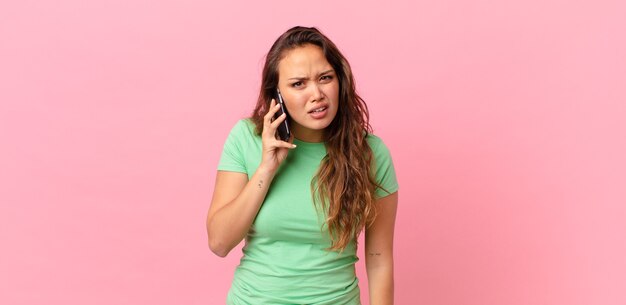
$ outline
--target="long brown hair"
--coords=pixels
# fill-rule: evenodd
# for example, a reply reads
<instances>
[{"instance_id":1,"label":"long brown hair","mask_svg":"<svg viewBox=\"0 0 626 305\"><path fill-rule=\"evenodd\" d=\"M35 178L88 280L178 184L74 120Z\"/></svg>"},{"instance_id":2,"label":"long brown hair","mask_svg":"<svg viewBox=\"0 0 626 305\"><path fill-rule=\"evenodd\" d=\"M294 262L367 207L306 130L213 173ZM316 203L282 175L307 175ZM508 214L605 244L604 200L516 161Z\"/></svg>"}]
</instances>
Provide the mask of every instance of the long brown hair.
<instances>
[{"instance_id":1,"label":"long brown hair","mask_svg":"<svg viewBox=\"0 0 626 305\"><path fill-rule=\"evenodd\" d=\"M290 29L280 36L274 43L267 54L262 74L262 83L257 103L251 117L256 126L256 132L260 135L263 125L263 117L267 112L279 80L278 65L287 51L309 44L319 46L338 77L339 85L339 100L337 114L329 126L325 129L324 138L327 154L323 159L318 170L311 183L313 199L317 206L327 213L326 221L332 242L330 250L343 250L353 240L357 240L359 234L366 225L370 225L376 216L375 189L380 186L374 181L371 170L373 154L366 140L367 134L372 132L367 105L356 92L354 79L349 63L332 41L325 36L317 29L298 26Z\"/></svg>"}]
</instances>

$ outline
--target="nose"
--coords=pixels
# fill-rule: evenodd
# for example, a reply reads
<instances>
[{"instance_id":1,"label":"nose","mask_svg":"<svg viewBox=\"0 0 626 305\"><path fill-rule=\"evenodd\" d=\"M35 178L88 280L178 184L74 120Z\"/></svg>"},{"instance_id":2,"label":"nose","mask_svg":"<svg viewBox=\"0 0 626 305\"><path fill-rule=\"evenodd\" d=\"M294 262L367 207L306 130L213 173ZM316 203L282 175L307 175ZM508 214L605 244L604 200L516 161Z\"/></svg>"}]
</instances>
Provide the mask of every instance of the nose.
<instances>
[{"instance_id":1,"label":"nose","mask_svg":"<svg viewBox=\"0 0 626 305\"><path fill-rule=\"evenodd\" d=\"M311 92L312 101L320 101L324 96L321 86L321 84L315 84L312 86L312 94Z\"/></svg>"}]
</instances>

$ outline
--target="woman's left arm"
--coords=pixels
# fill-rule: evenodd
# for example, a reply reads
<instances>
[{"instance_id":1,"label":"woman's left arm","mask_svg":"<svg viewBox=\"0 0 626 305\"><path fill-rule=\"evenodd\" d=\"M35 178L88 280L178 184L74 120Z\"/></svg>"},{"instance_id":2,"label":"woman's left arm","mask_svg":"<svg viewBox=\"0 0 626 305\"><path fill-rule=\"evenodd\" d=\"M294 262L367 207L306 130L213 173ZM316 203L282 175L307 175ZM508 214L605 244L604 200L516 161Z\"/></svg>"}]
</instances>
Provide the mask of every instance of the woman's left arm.
<instances>
[{"instance_id":1,"label":"woman's left arm","mask_svg":"<svg viewBox=\"0 0 626 305\"><path fill-rule=\"evenodd\" d=\"M366 269L368 278L370 305L389 305L394 303L394 283L393 260L393 242L395 221L398 199L398 192L392 194L377 200L378 215L372 225L365 230L365 243Z\"/></svg>"}]
</instances>

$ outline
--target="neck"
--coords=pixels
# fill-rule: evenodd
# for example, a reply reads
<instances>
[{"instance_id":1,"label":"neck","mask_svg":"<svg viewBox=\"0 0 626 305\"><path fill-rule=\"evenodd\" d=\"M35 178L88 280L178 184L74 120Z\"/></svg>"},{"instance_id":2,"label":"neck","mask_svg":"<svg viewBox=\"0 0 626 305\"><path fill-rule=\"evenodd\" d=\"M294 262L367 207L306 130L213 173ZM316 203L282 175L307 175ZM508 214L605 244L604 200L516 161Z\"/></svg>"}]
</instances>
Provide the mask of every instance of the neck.
<instances>
[{"instance_id":1,"label":"neck","mask_svg":"<svg viewBox=\"0 0 626 305\"><path fill-rule=\"evenodd\" d=\"M301 128L298 128L301 126L292 126L292 131L294 135L295 138L301 141L315 143L324 141L324 131L322 130L313 130Z\"/></svg>"}]
</instances>

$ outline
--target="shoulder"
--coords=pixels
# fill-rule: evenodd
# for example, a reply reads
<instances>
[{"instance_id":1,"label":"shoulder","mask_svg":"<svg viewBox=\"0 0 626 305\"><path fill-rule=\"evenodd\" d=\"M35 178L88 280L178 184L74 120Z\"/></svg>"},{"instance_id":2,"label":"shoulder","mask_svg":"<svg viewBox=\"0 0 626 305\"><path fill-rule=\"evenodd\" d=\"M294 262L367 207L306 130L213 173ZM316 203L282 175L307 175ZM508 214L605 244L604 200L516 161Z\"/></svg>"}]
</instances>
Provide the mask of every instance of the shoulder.
<instances>
[{"instance_id":1,"label":"shoulder","mask_svg":"<svg viewBox=\"0 0 626 305\"><path fill-rule=\"evenodd\" d=\"M253 139L260 136L255 133L255 125L250 118L244 118L246 119L241 119L234 124L229 133L229 137L233 138L244 139Z\"/></svg>"},{"instance_id":2,"label":"shoulder","mask_svg":"<svg viewBox=\"0 0 626 305\"><path fill-rule=\"evenodd\" d=\"M368 134L366 139L372 151L373 157L373 172L375 180L379 184L376 189L376 198L382 198L397 191L398 189L398 184L391 154L387 146L380 137L372 134Z\"/></svg>"},{"instance_id":3,"label":"shoulder","mask_svg":"<svg viewBox=\"0 0 626 305\"><path fill-rule=\"evenodd\" d=\"M254 124L250 118L245 118L237 121L233 127L231 131L231 132L246 133L250 133L254 134L255 129L255 125Z\"/></svg>"},{"instance_id":4,"label":"shoulder","mask_svg":"<svg viewBox=\"0 0 626 305\"><path fill-rule=\"evenodd\" d=\"M254 145L261 141L260 135L257 135L255 131L255 126L251 119L241 119L234 124L229 133L226 140L225 147L227 148L234 147L238 147L242 152L245 151L245 148Z\"/></svg>"},{"instance_id":5,"label":"shoulder","mask_svg":"<svg viewBox=\"0 0 626 305\"><path fill-rule=\"evenodd\" d=\"M389 167L393 167L393 163L391 153L389 149L382 139L374 134L367 134L366 140L372 152L374 167L376 171L383 170Z\"/></svg>"},{"instance_id":6,"label":"shoulder","mask_svg":"<svg viewBox=\"0 0 626 305\"><path fill-rule=\"evenodd\" d=\"M259 152L261 148L261 138L255 132L255 124L249 119L241 119L234 124L224 144L221 157L218 166L218 170L240 172L246 173L250 167L251 160L261 155Z\"/></svg>"},{"instance_id":7,"label":"shoulder","mask_svg":"<svg viewBox=\"0 0 626 305\"><path fill-rule=\"evenodd\" d=\"M385 156L390 154L390 152L387 146L384 142L379 136L373 134L369 134L366 136L366 140L372 151L375 157Z\"/></svg>"}]
</instances>

